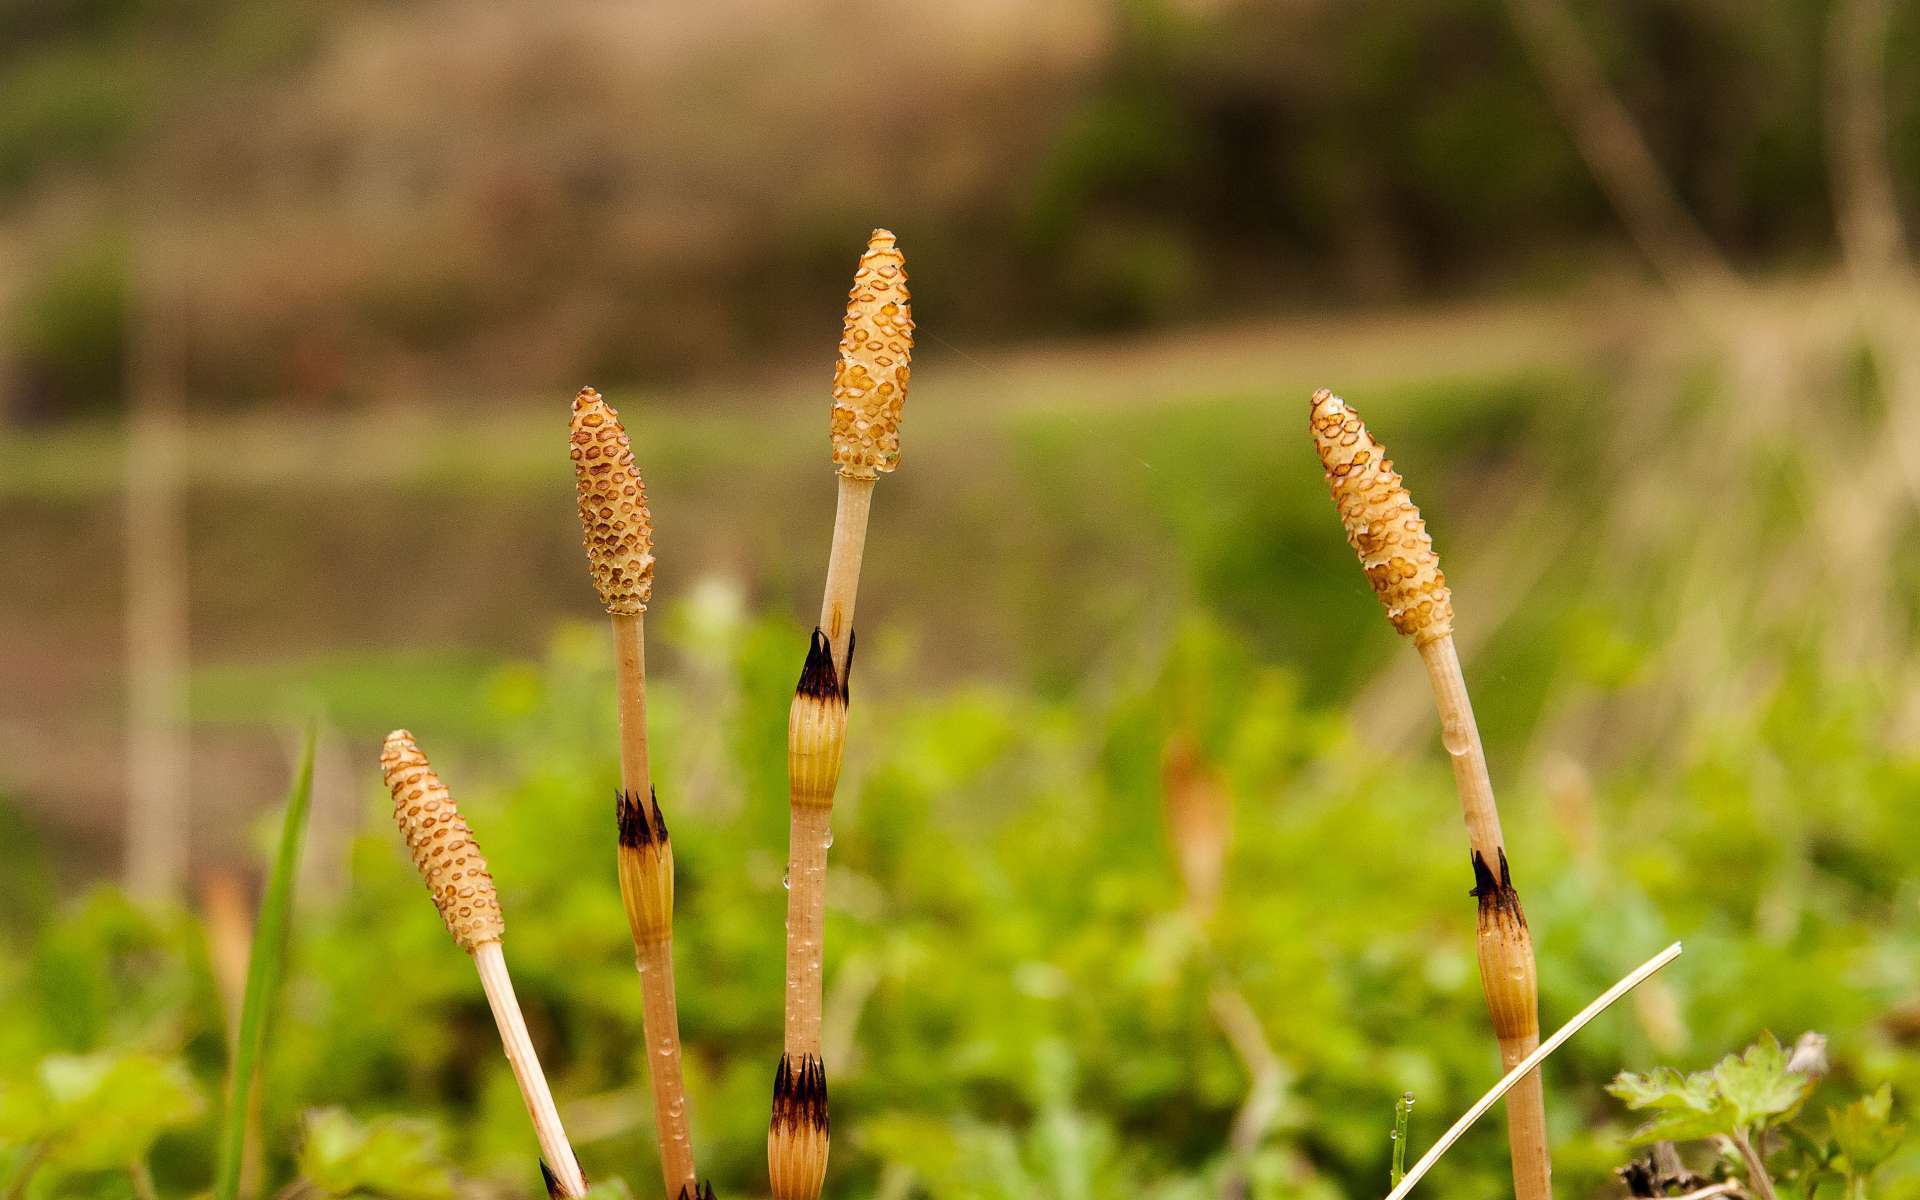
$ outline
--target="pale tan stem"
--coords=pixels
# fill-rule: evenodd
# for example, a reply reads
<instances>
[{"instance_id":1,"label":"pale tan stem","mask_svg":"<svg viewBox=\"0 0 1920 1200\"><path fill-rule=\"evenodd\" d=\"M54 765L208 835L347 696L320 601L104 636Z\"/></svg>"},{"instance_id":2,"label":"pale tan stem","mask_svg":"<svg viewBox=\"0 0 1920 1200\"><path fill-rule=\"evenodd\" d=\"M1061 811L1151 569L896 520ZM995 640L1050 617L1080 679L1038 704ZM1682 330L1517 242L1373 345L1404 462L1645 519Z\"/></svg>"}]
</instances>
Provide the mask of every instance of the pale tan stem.
<instances>
[{"instance_id":1,"label":"pale tan stem","mask_svg":"<svg viewBox=\"0 0 1920 1200\"><path fill-rule=\"evenodd\" d=\"M829 807L796 805L791 808L789 861L788 866L787 966L784 1050L798 1062L802 1055L821 1055L823 972L822 967L826 869L831 811Z\"/></svg>"},{"instance_id":2,"label":"pale tan stem","mask_svg":"<svg viewBox=\"0 0 1920 1200\"><path fill-rule=\"evenodd\" d=\"M524 1099L545 1162L568 1196L583 1196L586 1190L582 1173L562 1127L560 1118L515 996L500 941L487 941L474 946L473 957L482 985L500 1033L505 1053Z\"/></svg>"},{"instance_id":3,"label":"pale tan stem","mask_svg":"<svg viewBox=\"0 0 1920 1200\"><path fill-rule=\"evenodd\" d=\"M1725 293L1738 286L1737 276L1681 202L1666 173L1659 166L1637 124L1609 84L1575 17L1560 0L1507 0L1516 30L1597 183L1607 196L1629 235L1679 298L1690 299L1702 280Z\"/></svg>"},{"instance_id":4,"label":"pale tan stem","mask_svg":"<svg viewBox=\"0 0 1920 1200\"><path fill-rule=\"evenodd\" d=\"M694 1188L696 1181L685 1093L669 924L667 937L636 943L636 966L642 981L644 1035L648 1049L649 1074L654 1096L662 1172L668 1198L679 1196L681 1187ZM646 721L644 637L644 614L612 615L616 649L616 678L622 789L636 803L648 807L652 792ZM656 869L672 872L671 858L667 856Z\"/></svg>"},{"instance_id":5,"label":"pale tan stem","mask_svg":"<svg viewBox=\"0 0 1920 1200\"><path fill-rule=\"evenodd\" d=\"M1748 1135L1743 1129L1732 1134L1731 1140L1748 1166L1749 1172L1749 1182L1759 1200L1776 1200L1775 1188L1762 1158Z\"/></svg>"},{"instance_id":6,"label":"pale tan stem","mask_svg":"<svg viewBox=\"0 0 1920 1200\"><path fill-rule=\"evenodd\" d=\"M622 789L639 802L646 803L651 795L650 771L646 718L644 635L644 614L611 616L616 648L616 680Z\"/></svg>"},{"instance_id":7,"label":"pale tan stem","mask_svg":"<svg viewBox=\"0 0 1920 1200\"><path fill-rule=\"evenodd\" d=\"M1451 633L1420 644L1419 649L1429 674L1442 729L1442 740L1450 758L1472 850L1482 865L1475 872L1481 889L1504 888L1506 896L1481 895L1481 976L1504 1065L1510 1069L1529 1055L1539 1044L1534 961L1530 937L1508 881L1504 841L1483 747ZM1536 1071L1515 1084L1505 1103L1516 1200L1551 1200L1551 1169L1541 1079ZM1511 910L1494 907L1511 903Z\"/></svg>"},{"instance_id":8,"label":"pale tan stem","mask_svg":"<svg viewBox=\"0 0 1920 1200\"><path fill-rule=\"evenodd\" d=\"M1496 871L1504 848L1504 841L1484 752L1453 638L1450 634L1420 645L1419 650L1429 675L1442 728L1442 740L1450 758L1471 846Z\"/></svg>"},{"instance_id":9,"label":"pale tan stem","mask_svg":"<svg viewBox=\"0 0 1920 1200\"><path fill-rule=\"evenodd\" d=\"M682 1188L694 1189L696 1181L682 1069L671 936L663 940L636 948L636 966L642 982L643 1015L661 1151L662 1172L668 1198L680 1196Z\"/></svg>"},{"instance_id":10,"label":"pale tan stem","mask_svg":"<svg viewBox=\"0 0 1920 1200\"><path fill-rule=\"evenodd\" d=\"M1870 284L1896 279L1907 271L1908 254L1888 152L1889 138L1886 99L1886 64L1893 0L1840 0L1831 9L1827 47L1825 110L1829 168L1836 198L1837 224L1848 268Z\"/></svg>"},{"instance_id":11,"label":"pale tan stem","mask_svg":"<svg viewBox=\"0 0 1920 1200\"><path fill-rule=\"evenodd\" d=\"M1742 1189L1738 1180L1727 1180L1719 1183L1709 1185L1673 1198L1673 1200L1710 1200L1714 1197L1732 1195L1741 1195Z\"/></svg>"},{"instance_id":12,"label":"pale tan stem","mask_svg":"<svg viewBox=\"0 0 1920 1200\"><path fill-rule=\"evenodd\" d=\"M1516 1196L1523 1198L1528 1194L1520 1180L1538 1180L1543 1186L1540 1195L1550 1196L1550 1190L1544 1186L1551 1180L1551 1165L1545 1121L1543 1079L1537 1068L1516 1082L1505 1098L1512 1175L1516 1181ZM1538 1048L1540 1040L1537 1033L1529 1036L1500 1039L1503 1068L1510 1070Z\"/></svg>"},{"instance_id":13,"label":"pale tan stem","mask_svg":"<svg viewBox=\"0 0 1920 1200\"><path fill-rule=\"evenodd\" d=\"M1888 154L1891 143L1886 101L1888 42L1893 12L1892 0L1839 0L1832 7L1828 34L1826 124L1829 168L1835 197L1836 224L1861 323L1870 339L1886 407L1888 436L1879 440L1879 459L1890 462L1893 471L1878 465L1857 475L1860 480L1884 480L1897 472L1911 500L1920 502L1920 361L1911 336L1915 281ZM1898 505L1853 502L1844 505L1848 520L1881 523L1902 513ZM1884 530L1850 538L1853 544L1877 548L1885 542ZM1863 555L1859 570L1878 567L1877 555Z\"/></svg>"},{"instance_id":14,"label":"pale tan stem","mask_svg":"<svg viewBox=\"0 0 1920 1200\"><path fill-rule=\"evenodd\" d=\"M769 1180L775 1200L817 1200L823 1185L830 1143L825 1067L822 1057L824 907L827 854L831 841L831 810L839 775L856 598L875 480L839 474L835 522L820 619L789 715L790 842L787 875L786 969L783 1055L776 1075L768 1138Z\"/></svg>"},{"instance_id":15,"label":"pale tan stem","mask_svg":"<svg viewBox=\"0 0 1920 1200\"><path fill-rule=\"evenodd\" d=\"M875 480L840 475L833 537L819 625L829 639L836 674L843 682L846 677L856 598L867 533L868 521Z\"/></svg>"},{"instance_id":16,"label":"pale tan stem","mask_svg":"<svg viewBox=\"0 0 1920 1200\"><path fill-rule=\"evenodd\" d=\"M1219 1196L1224 1200L1240 1200L1249 1193L1249 1179L1254 1156L1269 1134L1284 1105L1287 1070L1270 1045L1258 1017L1242 993L1222 976L1213 985L1208 995L1209 1009L1250 1077L1247 1093L1233 1120L1229 1137L1230 1162L1220 1181Z\"/></svg>"},{"instance_id":17,"label":"pale tan stem","mask_svg":"<svg viewBox=\"0 0 1920 1200\"><path fill-rule=\"evenodd\" d=\"M784 1047L789 1055L820 1054L823 981L822 963L827 849L830 843L831 798L821 805L818 796L792 806L788 871L787 974ZM875 479L839 476L833 536L819 627L828 640L836 678L845 684L857 593Z\"/></svg>"}]
</instances>

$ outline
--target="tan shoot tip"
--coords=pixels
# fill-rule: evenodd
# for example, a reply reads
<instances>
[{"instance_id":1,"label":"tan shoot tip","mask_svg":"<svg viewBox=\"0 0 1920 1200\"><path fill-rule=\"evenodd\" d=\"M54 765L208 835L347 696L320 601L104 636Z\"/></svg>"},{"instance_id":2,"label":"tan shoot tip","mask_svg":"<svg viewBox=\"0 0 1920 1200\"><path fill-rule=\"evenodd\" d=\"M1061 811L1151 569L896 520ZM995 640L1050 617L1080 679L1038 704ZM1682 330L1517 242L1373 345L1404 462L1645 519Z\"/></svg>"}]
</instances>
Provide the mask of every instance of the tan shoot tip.
<instances>
[{"instance_id":1,"label":"tan shoot tip","mask_svg":"<svg viewBox=\"0 0 1920 1200\"><path fill-rule=\"evenodd\" d=\"M394 801L394 819L450 933L462 948L471 952L481 944L502 939L505 923L487 864L449 792L408 730L400 729L388 734L379 760Z\"/></svg>"},{"instance_id":2,"label":"tan shoot tip","mask_svg":"<svg viewBox=\"0 0 1920 1200\"><path fill-rule=\"evenodd\" d=\"M579 512L590 570L605 610L614 615L640 615L651 601L654 565L651 522L645 486L635 467L630 441L617 412L594 388L583 388L573 400L570 455L575 467Z\"/></svg>"},{"instance_id":3,"label":"tan shoot tip","mask_svg":"<svg viewBox=\"0 0 1920 1200\"><path fill-rule=\"evenodd\" d=\"M1450 593L1423 519L1383 447L1371 436L1358 412L1327 388L1315 391L1310 401L1310 428L1329 488L1348 538L1396 630L1423 645L1450 635L1454 629Z\"/></svg>"},{"instance_id":4,"label":"tan shoot tip","mask_svg":"<svg viewBox=\"0 0 1920 1200\"><path fill-rule=\"evenodd\" d=\"M875 229L857 268L848 301L834 379L830 431L833 461L840 475L869 480L897 468L899 457L899 426L909 383L914 328L904 259L890 230Z\"/></svg>"}]
</instances>

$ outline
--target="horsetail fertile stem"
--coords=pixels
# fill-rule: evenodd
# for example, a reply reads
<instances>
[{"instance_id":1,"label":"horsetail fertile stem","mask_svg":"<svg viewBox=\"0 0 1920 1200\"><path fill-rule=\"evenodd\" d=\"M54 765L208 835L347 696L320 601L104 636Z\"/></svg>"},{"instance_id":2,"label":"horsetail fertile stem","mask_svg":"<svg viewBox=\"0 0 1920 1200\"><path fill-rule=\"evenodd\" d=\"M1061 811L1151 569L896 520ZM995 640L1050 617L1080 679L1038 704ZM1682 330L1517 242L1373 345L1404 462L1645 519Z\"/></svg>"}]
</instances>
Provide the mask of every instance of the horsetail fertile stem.
<instances>
[{"instance_id":1,"label":"horsetail fertile stem","mask_svg":"<svg viewBox=\"0 0 1920 1200\"><path fill-rule=\"evenodd\" d=\"M1467 827L1478 908L1477 939L1481 978L1504 1066L1511 1068L1539 1046L1537 986L1531 936L1512 878L1483 749L1453 639L1453 611L1450 592L1422 518L1390 460L1354 410L1324 388L1311 398L1310 427L1331 493L1352 546L1396 630L1413 639L1427 667ZM1509 1143L1517 1200L1550 1200L1551 1163L1547 1144L1541 1079L1536 1071L1519 1081L1507 1100Z\"/></svg>"},{"instance_id":2,"label":"horsetail fertile stem","mask_svg":"<svg viewBox=\"0 0 1920 1200\"><path fill-rule=\"evenodd\" d=\"M843 754L849 674L854 647L853 617L874 485L880 474L894 471L899 457L899 425L909 380L913 328L904 262L891 231L877 229L860 260L848 298L830 409L830 442L838 483L835 523L820 618L792 702L789 719L790 839L784 1051L776 1070L768 1143L769 1173L774 1200L815 1200L822 1188L829 1151L828 1093L821 1051L822 977L826 861L831 840L831 811Z\"/></svg>"},{"instance_id":3,"label":"horsetail fertile stem","mask_svg":"<svg viewBox=\"0 0 1920 1200\"><path fill-rule=\"evenodd\" d=\"M587 1187L567 1138L516 999L502 952L504 920L486 862L448 791L409 732L396 729L385 740L380 762L394 802L394 817L410 853L456 943L473 957L509 1062L531 1118L542 1155L566 1196L584 1196Z\"/></svg>"},{"instance_id":4,"label":"horsetail fertile stem","mask_svg":"<svg viewBox=\"0 0 1920 1200\"><path fill-rule=\"evenodd\" d=\"M590 571L614 632L622 784L616 794L619 881L634 943L636 966L642 982L643 1016L666 1195L675 1196L696 1186L682 1068L672 954L674 867L667 829L651 781L646 728L644 614L651 597L653 577L652 528L644 484L635 468L630 442L615 410L592 387L580 390L573 403L570 454L575 467L579 510Z\"/></svg>"}]
</instances>

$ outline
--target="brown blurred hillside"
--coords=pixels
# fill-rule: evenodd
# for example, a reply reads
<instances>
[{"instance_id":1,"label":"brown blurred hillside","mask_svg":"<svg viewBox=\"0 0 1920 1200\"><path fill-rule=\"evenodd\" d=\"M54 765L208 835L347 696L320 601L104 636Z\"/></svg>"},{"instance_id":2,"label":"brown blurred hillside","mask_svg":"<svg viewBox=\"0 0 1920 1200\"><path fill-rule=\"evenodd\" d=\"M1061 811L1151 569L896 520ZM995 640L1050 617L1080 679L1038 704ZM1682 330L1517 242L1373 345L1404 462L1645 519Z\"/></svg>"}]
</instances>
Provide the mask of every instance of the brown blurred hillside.
<instances>
[{"instance_id":1,"label":"brown blurred hillside","mask_svg":"<svg viewBox=\"0 0 1920 1200\"><path fill-rule=\"evenodd\" d=\"M849 245L875 223L901 229L930 328L985 341L1180 323L1216 315L1576 279L1619 246L1615 220L1534 75L1501 0L1231 3L1226 0L996 0L890 6L727 0L692 6L589 0L548 5L199 0L5 0L0 13L0 297L6 411L31 417L113 406L120 392L133 313L165 313L195 402L341 403L411 393L499 395L518 388L735 376L819 350L832 310L798 300L838 291ZM1634 0L1577 10L1596 53L1709 235L1738 261L1788 263L1830 256L1833 238L1821 153L1820 54L1826 6L1801 0ZM1920 17L1896 13L1887 62L1894 165L1910 179L1920 158Z\"/></svg>"}]
</instances>

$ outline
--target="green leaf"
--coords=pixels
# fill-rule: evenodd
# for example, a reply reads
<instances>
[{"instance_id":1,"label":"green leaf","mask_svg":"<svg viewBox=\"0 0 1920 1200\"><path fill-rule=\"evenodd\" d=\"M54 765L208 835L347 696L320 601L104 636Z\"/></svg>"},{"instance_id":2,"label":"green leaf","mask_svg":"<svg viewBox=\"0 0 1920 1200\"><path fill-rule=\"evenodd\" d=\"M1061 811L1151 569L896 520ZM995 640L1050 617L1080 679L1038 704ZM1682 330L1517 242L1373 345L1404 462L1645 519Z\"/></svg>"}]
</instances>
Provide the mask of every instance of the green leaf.
<instances>
[{"instance_id":1,"label":"green leaf","mask_svg":"<svg viewBox=\"0 0 1920 1200\"><path fill-rule=\"evenodd\" d=\"M316 733L309 725L288 799L277 854L263 899L253 941L221 1135L219 1169L214 1192L215 1200L233 1200L237 1194L253 1084L264 1048L269 1014L284 969L295 879L311 795Z\"/></svg>"},{"instance_id":2,"label":"green leaf","mask_svg":"<svg viewBox=\"0 0 1920 1200\"><path fill-rule=\"evenodd\" d=\"M1904 1140L1905 1126L1890 1120L1892 1096L1890 1086L1883 1084L1878 1090L1847 1105L1830 1109L1827 1114L1831 1138L1839 1154L1844 1158L1847 1174L1857 1178L1869 1174L1898 1150Z\"/></svg>"},{"instance_id":3,"label":"green leaf","mask_svg":"<svg viewBox=\"0 0 1920 1200\"><path fill-rule=\"evenodd\" d=\"M204 1099L183 1062L144 1054L53 1055L40 1063L32 1078L0 1090L0 1144L47 1144L46 1165L76 1170L116 1170L145 1157L161 1133L193 1124L205 1109Z\"/></svg>"},{"instance_id":4,"label":"green leaf","mask_svg":"<svg viewBox=\"0 0 1920 1200\"><path fill-rule=\"evenodd\" d=\"M1684 1141L1710 1137L1730 1129L1733 1114L1717 1094L1707 1073L1681 1074L1667 1067L1643 1074L1622 1072L1606 1089L1633 1110L1655 1112L1655 1116L1631 1135L1630 1142L1637 1145L1664 1140Z\"/></svg>"},{"instance_id":5,"label":"green leaf","mask_svg":"<svg viewBox=\"0 0 1920 1200\"><path fill-rule=\"evenodd\" d=\"M427 1123L389 1116L362 1124L341 1109L322 1109L308 1113L298 1164L300 1176L329 1196L346 1197L366 1192L397 1200L441 1200L454 1194L453 1171L441 1152L436 1132Z\"/></svg>"},{"instance_id":6,"label":"green leaf","mask_svg":"<svg viewBox=\"0 0 1920 1200\"><path fill-rule=\"evenodd\" d=\"M1788 1053L1770 1033L1739 1056L1728 1056L1712 1069L1713 1084L1722 1099L1734 1111L1736 1124L1743 1127L1756 1124L1766 1126L1791 1117L1804 1103L1816 1083L1811 1077L1788 1069Z\"/></svg>"},{"instance_id":7,"label":"green leaf","mask_svg":"<svg viewBox=\"0 0 1920 1200\"><path fill-rule=\"evenodd\" d=\"M1815 1083L1810 1077L1787 1069L1788 1054L1770 1034L1740 1055L1729 1055L1709 1070L1685 1075L1666 1067L1645 1074L1623 1073L1606 1089L1633 1110L1657 1114L1631 1136L1636 1144L1662 1140L1698 1140L1758 1125L1773 1125L1797 1113Z\"/></svg>"},{"instance_id":8,"label":"green leaf","mask_svg":"<svg viewBox=\"0 0 1920 1200\"><path fill-rule=\"evenodd\" d=\"M1647 1073L1621 1072L1605 1090L1622 1100L1629 1109L1682 1109L1708 1112L1717 1106L1711 1080L1704 1072L1684 1076L1671 1068L1659 1068Z\"/></svg>"}]
</instances>

